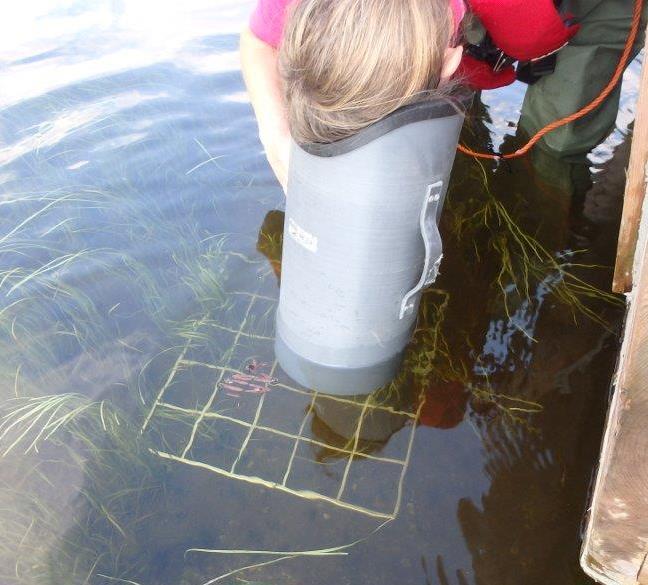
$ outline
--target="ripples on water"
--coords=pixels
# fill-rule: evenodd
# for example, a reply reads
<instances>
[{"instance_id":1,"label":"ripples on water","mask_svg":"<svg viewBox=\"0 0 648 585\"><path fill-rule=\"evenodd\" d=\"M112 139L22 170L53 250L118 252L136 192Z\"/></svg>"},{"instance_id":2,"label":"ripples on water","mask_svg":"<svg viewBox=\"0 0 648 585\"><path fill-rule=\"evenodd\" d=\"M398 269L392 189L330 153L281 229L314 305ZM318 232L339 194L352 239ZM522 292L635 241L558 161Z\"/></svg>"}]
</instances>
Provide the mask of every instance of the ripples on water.
<instances>
[{"instance_id":1,"label":"ripples on water","mask_svg":"<svg viewBox=\"0 0 648 585\"><path fill-rule=\"evenodd\" d=\"M250 3L193 0L182 3L115 0L95 3L58 1L56 9L25 1L0 34L2 77L0 128L0 380L4 414L0 487L0 571L2 583L81 583L200 584L228 572L270 558L186 552L189 548L300 550L342 545L370 535L381 521L319 500L313 501L158 458L149 448L180 454L215 386L213 366L267 361L280 268L282 196L263 157L238 68L237 35ZM615 359L620 307L595 299L583 299L586 316L566 303L565 270L604 290L609 286L611 271L571 269L569 263L612 265L638 70L636 63L629 70L616 132L590 156L590 166L552 166L548 177L525 161L485 169L459 157L443 222L446 251L441 277L425 300L419 328L400 379L376 397L377 404L414 414L425 395L406 476L398 518L340 556L295 558L225 578L222 582L313 583L569 584L585 582L577 564L579 530L590 475L598 450L607 391ZM306 437L294 454L294 479L324 494L335 492L346 468L357 424L358 407L318 401L310 411L308 395L282 394L281 385L289 383L280 372L256 423L288 433ZM355 448L374 459L358 457L347 480L349 498L370 509L390 508L398 481L378 458L397 459L406 453L411 426L409 418L382 410L368 419ZM235 461L248 427L208 417L186 456L218 466ZM500 222L503 209L556 260L535 265L527 284L500 273L506 252L521 252ZM522 85L487 95L473 125L485 148L487 127L498 147L510 122L517 120ZM248 475L271 475L284 466L294 443L251 434L237 470ZM217 395L209 410L239 420L253 420L260 397ZM149 408L164 387L169 401L188 412ZM233 349L234 336L247 311L246 331L256 334ZM261 294L258 304L246 305L239 293Z\"/></svg>"}]
</instances>

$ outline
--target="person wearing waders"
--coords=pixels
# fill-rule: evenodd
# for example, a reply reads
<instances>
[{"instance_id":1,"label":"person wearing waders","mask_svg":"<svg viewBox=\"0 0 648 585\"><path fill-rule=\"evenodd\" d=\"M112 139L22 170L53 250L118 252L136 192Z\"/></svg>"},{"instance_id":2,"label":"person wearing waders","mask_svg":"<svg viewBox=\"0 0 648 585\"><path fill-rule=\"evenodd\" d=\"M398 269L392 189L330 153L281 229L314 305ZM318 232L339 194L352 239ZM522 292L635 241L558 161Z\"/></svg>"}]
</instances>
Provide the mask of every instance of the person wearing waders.
<instances>
[{"instance_id":1,"label":"person wearing waders","mask_svg":"<svg viewBox=\"0 0 648 585\"><path fill-rule=\"evenodd\" d=\"M435 0L258 0L246 29L241 34L242 68L268 160L284 190L286 185L291 127L296 140L330 141L358 131L412 100L450 90L457 81L479 90L500 88L518 79L530 84L525 96L519 127L530 136L546 125L578 110L597 96L614 72L630 29L633 1L625 0ZM557 158L579 157L600 143L614 127L621 85L592 114L552 131L541 139L537 146ZM642 47L647 8L644 2L642 24L631 56L635 56ZM286 46L281 44L287 24L301 29ZM298 21L300 13L311 15L310 22L289 22L291 11ZM396 63L396 58L404 53L412 57ZM290 10L298 3L307 4L298 11ZM427 58L420 59L420 51L428 51ZM377 43L377 27L383 32ZM352 46L356 54L344 53Z\"/></svg>"}]
</instances>

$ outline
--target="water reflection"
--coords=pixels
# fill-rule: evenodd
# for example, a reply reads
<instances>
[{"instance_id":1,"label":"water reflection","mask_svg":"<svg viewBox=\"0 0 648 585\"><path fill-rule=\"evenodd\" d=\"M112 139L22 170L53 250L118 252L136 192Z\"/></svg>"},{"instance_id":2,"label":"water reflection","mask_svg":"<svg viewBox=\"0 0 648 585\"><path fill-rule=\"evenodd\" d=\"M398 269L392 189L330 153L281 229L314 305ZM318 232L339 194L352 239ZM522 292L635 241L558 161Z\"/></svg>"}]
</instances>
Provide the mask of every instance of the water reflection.
<instances>
[{"instance_id":1,"label":"water reflection","mask_svg":"<svg viewBox=\"0 0 648 585\"><path fill-rule=\"evenodd\" d=\"M352 442L357 434L359 440L358 451L362 453L371 453L385 445L391 436L405 425L408 420L401 415L387 410L377 410L360 420L361 414L358 409L326 399L320 399L314 402L314 416L312 426L314 434L329 444L344 446ZM317 458L322 461L326 456L324 452Z\"/></svg>"},{"instance_id":2,"label":"water reflection","mask_svg":"<svg viewBox=\"0 0 648 585\"><path fill-rule=\"evenodd\" d=\"M272 210L267 213L259 230L256 249L266 257L277 279L278 286L280 284L281 270L281 261L283 234L285 215L283 211L277 210Z\"/></svg>"},{"instance_id":3,"label":"water reflection","mask_svg":"<svg viewBox=\"0 0 648 585\"><path fill-rule=\"evenodd\" d=\"M592 437L594 428L601 428L604 410L602 403L592 399L597 395L606 395L608 381L597 374L614 363L615 336L613 332L597 326L591 320L571 322L567 313L541 310L543 302L536 302L530 329L516 324L517 312L508 321L492 320L487 341L481 356L479 373L488 375L510 394L542 403L545 410L533 419L533 426L512 428L495 419L490 423L475 419L487 454L484 468L490 479L490 487L478 502L465 498L458 503L458 515L466 541L472 553L476 583L567 582L580 578L575 564L556 561L558 550L565 550L575 559L578 551L577 535L583 509L577 494L584 494L588 488L587 457L596 458L597 442L587 443L575 437ZM598 188L593 189L581 180L583 161L554 167L553 192L545 188L538 194L544 197L555 192L566 204L546 206L546 198L534 207L534 221L562 248L585 247L579 262L612 264L614 248L608 239L616 230L609 230L611 218L620 216L618 207L608 214L592 214L592 201L600 197L601 176L616 176L627 159L627 145L623 144L614 151L614 155L600 170ZM615 322L608 307L600 306L596 313L611 325ZM516 348L509 341L520 330L527 339ZM609 281L609 272L594 273L603 286ZM535 301L555 302L542 288L543 296ZM606 207L619 202L618 197L606 197ZM537 539L539 533L547 534L547 539ZM540 169L537 179L545 181ZM514 171L507 184L515 179Z\"/></svg>"}]
</instances>

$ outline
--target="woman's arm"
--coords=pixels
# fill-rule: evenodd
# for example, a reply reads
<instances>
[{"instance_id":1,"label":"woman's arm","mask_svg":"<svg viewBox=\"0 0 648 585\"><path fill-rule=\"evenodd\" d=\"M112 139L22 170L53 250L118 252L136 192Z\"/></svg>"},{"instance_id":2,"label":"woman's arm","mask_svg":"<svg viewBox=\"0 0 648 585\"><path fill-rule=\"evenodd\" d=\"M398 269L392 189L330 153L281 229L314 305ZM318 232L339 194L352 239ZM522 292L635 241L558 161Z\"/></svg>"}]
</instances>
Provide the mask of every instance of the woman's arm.
<instances>
[{"instance_id":1,"label":"woman's arm","mask_svg":"<svg viewBox=\"0 0 648 585\"><path fill-rule=\"evenodd\" d=\"M278 69L278 53L275 48L256 37L247 27L242 31L240 39L240 51L243 76L257 120L260 139L264 147L269 162L278 180L285 191L287 181L290 146L290 136L281 89L281 82Z\"/></svg>"}]
</instances>

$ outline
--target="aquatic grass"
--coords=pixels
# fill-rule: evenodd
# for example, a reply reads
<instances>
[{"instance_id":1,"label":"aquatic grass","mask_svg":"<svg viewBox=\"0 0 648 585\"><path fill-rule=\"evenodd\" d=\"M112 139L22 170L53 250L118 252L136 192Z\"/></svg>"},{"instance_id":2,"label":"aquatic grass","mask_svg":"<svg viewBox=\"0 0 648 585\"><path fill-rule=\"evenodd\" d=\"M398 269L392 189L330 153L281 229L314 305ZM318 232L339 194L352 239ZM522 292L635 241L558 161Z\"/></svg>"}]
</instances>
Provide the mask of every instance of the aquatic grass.
<instances>
[{"instance_id":1,"label":"aquatic grass","mask_svg":"<svg viewBox=\"0 0 648 585\"><path fill-rule=\"evenodd\" d=\"M203 245L201 253L195 254L192 250L184 254L174 253L172 257L176 265L183 273L180 280L191 293L196 304L200 307L200 311L205 314L213 314L214 311L222 308L226 300L226 294L224 288L224 282L226 278L227 253L224 251L227 240L226 236L221 236L216 239L211 239Z\"/></svg>"},{"instance_id":2,"label":"aquatic grass","mask_svg":"<svg viewBox=\"0 0 648 585\"><path fill-rule=\"evenodd\" d=\"M166 512L165 461L152 453L148 438L166 427L168 423L187 423L186 417L172 412L163 413L152 422L146 435L141 435L137 424L107 400L92 401L80 395L71 394L58 396L27 397L5 401L0 409L2 413L2 444L10 443L11 450L3 449L2 458L12 457L19 450L27 455L50 444L58 450L67 465L83 471L84 478L73 508L58 510L41 501L34 491L15 492L0 483L0 510L5 500L22 509L19 513L3 514L9 521L4 525L12 531L0 539L0 559L16 559L21 566L12 582L29 584L93 582L93 578L100 577L115 582L137 583L156 553L139 540L139 525L160 522ZM337 547L297 551L286 556L336 556L349 554L345 550L360 540ZM244 550L215 550L194 548L186 552L205 552L236 555L257 553ZM209 581L217 582L240 572L267 564L263 562L243 567ZM34 471L40 480L50 482L48 474ZM281 551L258 551L258 554L279 555ZM64 535L58 530L62 523L69 525ZM286 560L280 556L274 562Z\"/></svg>"},{"instance_id":3,"label":"aquatic grass","mask_svg":"<svg viewBox=\"0 0 648 585\"><path fill-rule=\"evenodd\" d=\"M577 270L608 269L600 265L579 263L573 260L584 251L572 250L552 253L533 234L524 231L505 203L492 194L486 170L481 161L475 159L482 181L483 192L481 196L449 205L452 233L458 241L472 240L476 257L479 262L488 249L493 252L500 266L493 282L500 292L507 317L511 317L510 304L514 296L524 299L531 299L531 288L551 274L552 278L551 293L560 303L570 308L574 319L580 314L606 327L606 322L588 302L595 300L618 306L623 306L623 299L617 295L607 292L588 282L577 274ZM479 248L480 235L486 233L486 250Z\"/></svg>"},{"instance_id":4,"label":"aquatic grass","mask_svg":"<svg viewBox=\"0 0 648 585\"><path fill-rule=\"evenodd\" d=\"M466 378L468 374L463 364L457 362L454 356L444 329L447 324L446 316L451 298L449 293L443 289L431 288L424 292L421 300L418 317L412 340L406 352L401 375L377 394L375 400L394 401L402 392L403 386L409 384L420 393L425 385L431 379L435 379L447 381Z\"/></svg>"},{"instance_id":5,"label":"aquatic grass","mask_svg":"<svg viewBox=\"0 0 648 585\"><path fill-rule=\"evenodd\" d=\"M5 457L17 446L22 445L25 455L33 450L37 452L40 444L48 440L60 430L81 436L84 423L82 419L88 417L96 417L104 432L108 433L121 424L117 413L103 401L91 402L79 394L69 393L67 394L49 395L37 397L21 397L8 400L0 405L0 445L2 449L0 456ZM8 443L7 447L2 443Z\"/></svg>"},{"instance_id":6,"label":"aquatic grass","mask_svg":"<svg viewBox=\"0 0 648 585\"><path fill-rule=\"evenodd\" d=\"M119 251L103 248L66 251L62 248L62 242L48 239L40 241L7 240L5 235L4 243L0 248L0 297L8 298L10 302L0 309L0 327L6 331L11 324L11 335L15 338L16 320L22 324L23 333L29 337L30 331L43 329L46 324L69 326L68 333L77 337L81 345L97 342L103 337L100 324L103 320L93 299L78 284L79 279L95 273L119 274L122 255ZM16 255L20 255L20 267L16 266ZM68 201L69 197L62 197L54 201ZM10 298L18 294L23 295L14 301ZM123 274L124 280L128 281L131 275ZM16 234L16 228L8 233Z\"/></svg>"},{"instance_id":7,"label":"aquatic grass","mask_svg":"<svg viewBox=\"0 0 648 585\"><path fill-rule=\"evenodd\" d=\"M14 199L0 201L0 207L20 203L28 202L45 203L35 211L31 213L8 231L4 235L0 236L0 244L3 244L12 237L18 233L24 228L35 221L53 207L65 203L85 203L89 201L79 197L74 193L68 193L58 196L51 194L43 196L25 196Z\"/></svg>"},{"instance_id":8,"label":"aquatic grass","mask_svg":"<svg viewBox=\"0 0 648 585\"><path fill-rule=\"evenodd\" d=\"M119 583L121 583L129 585L142 585L139 583L128 579L124 579L111 576L100 573L97 573L97 576L103 578L107 579L112 582Z\"/></svg>"},{"instance_id":9,"label":"aquatic grass","mask_svg":"<svg viewBox=\"0 0 648 585\"><path fill-rule=\"evenodd\" d=\"M138 575L143 565L137 553L129 550L139 525L150 520L156 515L159 498L164 496L163 476L164 462L150 453L147 439L139 435L137 427L132 420L107 400L92 401L79 394L64 394L52 396L26 397L6 401L1 405L0 442L3 460L20 451L23 458L50 445L49 452L55 448L63 464L83 472L83 485L79 487L73 509L56 510L39 500L38 491L22 490L16 494L0 483L0 502L9 501L16 507L20 502L21 513L2 513L15 526L15 530L0 537L0 560L14 558L18 564L29 558L28 572L15 582L34 583L85 583L99 572L117 575ZM31 486L41 483L50 483L49 476L34 469L23 474L23 480ZM47 549L40 551L40 540L46 535ZM59 533L62 525L69 525L65 535ZM27 477L35 473L37 482Z\"/></svg>"},{"instance_id":10,"label":"aquatic grass","mask_svg":"<svg viewBox=\"0 0 648 585\"><path fill-rule=\"evenodd\" d=\"M11 210L0 222L0 344L4 349L4 368L0 368L0 382L12 380L15 394L15 372L21 367L25 384L58 376L61 389L66 387L65 373L58 365L73 354L94 353L99 357L105 342L119 337L123 323L136 316L144 328L155 328L161 336L181 336L193 314L216 313L228 302L223 285L227 277L226 236L205 238L191 222L183 224L161 212L155 202L142 208L139 197L127 192L116 194L80 185L77 189L63 189L44 194L22 193L0 203ZM162 254L168 249L168 264L154 268L138 257L135 245L143 237L160 242ZM78 242L84 231L92 232L93 239L103 240L96 248L79 247Z\"/></svg>"},{"instance_id":11,"label":"aquatic grass","mask_svg":"<svg viewBox=\"0 0 648 585\"><path fill-rule=\"evenodd\" d=\"M27 364L24 370L34 377L40 373L53 375L63 355L67 355L77 347L77 351L97 351L108 337L112 325L109 317L104 314L91 294L73 282L74 278L66 278L60 273L53 279L46 269L55 265L53 260L26 275L13 271L11 275L5 275L0 288L0 296L4 293L21 296L4 305L0 312L0 341L4 348L5 364ZM58 261L58 271L67 262L67 268L71 268L70 261L81 270L86 270L93 264L99 271L110 265L109 259L77 254Z\"/></svg>"},{"instance_id":12,"label":"aquatic grass","mask_svg":"<svg viewBox=\"0 0 648 585\"><path fill-rule=\"evenodd\" d=\"M3 481L0 485L0 506L2 506L3 532L0 536L0 563L2 573L0 577L3 583L16 583L27 585L49 584L49 570L48 545L52 544L60 523L59 511L44 503L32 489L14 490ZM79 550L83 551L85 543L79 543Z\"/></svg>"},{"instance_id":13,"label":"aquatic grass","mask_svg":"<svg viewBox=\"0 0 648 585\"><path fill-rule=\"evenodd\" d=\"M447 328L451 326L447 319L447 314L451 299L450 293L442 289L430 288L422 296L417 322L412 339L404 357L404 364L398 377L372 396L372 401L379 403L402 404L409 408L426 400L426 389L433 383L457 383L475 400L497 413L506 424L520 425L533 431L529 418L543 411L544 407L540 403L504 393L497 390L487 375L476 375L472 364L461 357L472 344L466 335L459 335L464 351L457 351L447 334Z\"/></svg>"},{"instance_id":14,"label":"aquatic grass","mask_svg":"<svg viewBox=\"0 0 648 585\"><path fill-rule=\"evenodd\" d=\"M316 549L292 551L259 550L249 549L220 549L190 548L184 553L204 553L222 555L252 555L278 557L271 560L244 566L209 580L201 585L210 585L246 570L258 568L286 560L301 557L317 557L346 556L349 554L348 550L367 540L380 531L394 519L388 519L380 524L365 536L346 544L335 546Z\"/></svg>"},{"instance_id":15,"label":"aquatic grass","mask_svg":"<svg viewBox=\"0 0 648 585\"><path fill-rule=\"evenodd\" d=\"M295 555L288 555L248 565L235 569L202 583L202 585L211 585L225 579L241 573L243 571L255 569L279 563L285 560L296 558ZM236 579L245 583L251 583L249 582Z\"/></svg>"}]
</instances>

